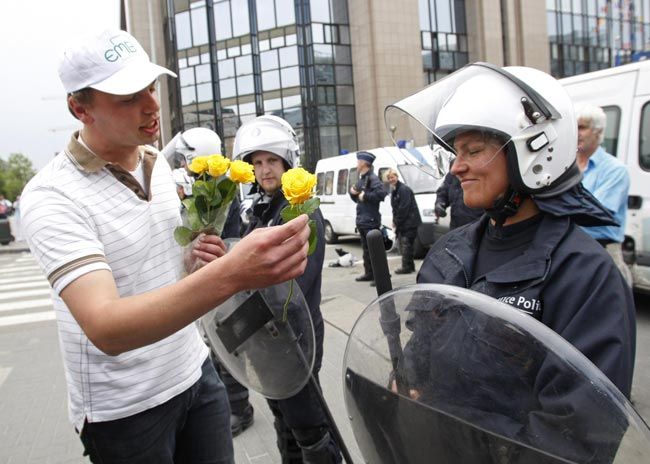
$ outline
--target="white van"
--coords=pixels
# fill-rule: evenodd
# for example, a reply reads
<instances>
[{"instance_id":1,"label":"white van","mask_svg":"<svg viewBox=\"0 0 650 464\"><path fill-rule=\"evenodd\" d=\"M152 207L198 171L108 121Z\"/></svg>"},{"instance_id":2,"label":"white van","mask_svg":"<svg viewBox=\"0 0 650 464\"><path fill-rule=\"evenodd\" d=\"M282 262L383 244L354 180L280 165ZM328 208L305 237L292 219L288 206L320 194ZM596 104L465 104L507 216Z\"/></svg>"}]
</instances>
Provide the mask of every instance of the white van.
<instances>
[{"instance_id":1,"label":"white van","mask_svg":"<svg viewBox=\"0 0 650 464\"><path fill-rule=\"evenodd\" d=\"M317 182L316 192L321 202L320 208L325 220L325 234L327 243L336 243L340 235L353 235L358 233L356 229L356 205L349 196L349 189L358 181L356 152L318 160L316 168ZM396 170L401 181L413 190L423 223L419 230L414 246L414 253L417 259L423 257L428 247L441 235L448 231L449 225L448 217L440 219L440 224L435 222L434 208L436 197L435 193L442 180L436 180L426 174L413 164L407 164L405 156L399 147L382 147L364 151L372 153L376 158L373 164L374 171L383 182L384 175L390 167ZM389 192L380 206L382 225L392 228L392 211ZM422 154L416 151L421 149L410 148L409 150L416 158L423 159ZM384 182L386 190L390 192L388 183Z\"/></svg>"},{"instance_id":2,"label":"white van","mask_svg":"<svg viewBox=\"0 0 650 464\"><path fill-rule=\"evenodd\" d=\"M628 202L628 214L623 248L626 260L631 266L635 289L650 293L650 61L644 61L562 79L561 82L577 105L588 102L602 107L607 115L607 123L604 144L606 150L627 165L631 181Z\"/></svg>"}]
</instances>

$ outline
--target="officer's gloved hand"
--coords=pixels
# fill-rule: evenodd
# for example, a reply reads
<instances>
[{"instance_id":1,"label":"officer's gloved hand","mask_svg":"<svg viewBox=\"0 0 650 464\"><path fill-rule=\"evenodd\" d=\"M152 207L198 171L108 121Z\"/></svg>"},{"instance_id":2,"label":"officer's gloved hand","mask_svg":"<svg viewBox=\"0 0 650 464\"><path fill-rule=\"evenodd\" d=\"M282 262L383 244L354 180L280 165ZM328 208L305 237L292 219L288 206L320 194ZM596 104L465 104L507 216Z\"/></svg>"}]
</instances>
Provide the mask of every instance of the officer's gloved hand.
<instances>
[{"instance_id":1,"label":"officer's gloved hand","mask_svg":"<svg viewBox=\"0 0 650 464\"><path fill-rule=\"evenodd\" d=\"M447 209L440 204L436 204L434 210L436 216L440 217L444 217L447 215L446 210Z\"/></svg>"}]
</instances>

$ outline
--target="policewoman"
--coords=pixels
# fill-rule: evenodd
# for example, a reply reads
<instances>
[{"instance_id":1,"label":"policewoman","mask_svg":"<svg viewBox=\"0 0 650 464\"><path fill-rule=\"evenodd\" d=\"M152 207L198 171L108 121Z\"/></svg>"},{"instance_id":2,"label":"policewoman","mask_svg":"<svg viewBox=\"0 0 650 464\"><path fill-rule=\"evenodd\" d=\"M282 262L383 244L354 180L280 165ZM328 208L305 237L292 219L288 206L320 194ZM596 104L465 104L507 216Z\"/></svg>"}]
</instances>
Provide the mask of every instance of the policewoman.
<instances>
[{"instance_id":1,"label":"policewoman","mask_svg":"<svg viewBox=\"0 0 650 464\"><path fill-rule=\"evenodd\" d=\"M485 210L485 214L480 220L451 231L435 243L423 263L417 278L417 283L443 283L471 289L491 296L542 322L572 344L588 358L629 398L631 391L635 354L636 322L632 293L606 251L577 226L614 224L613 217L581 185L581 175L575 161L577 148L576 123L571 100L557 80L538 70L521 67L498 68L484 63L477 63L465 67L443 80L389 107L425 126L431 140L445 148L436 159L437 164L447 166L452 161L451 172L460 181L466 206Z\"/></svg>"}]
</instances>

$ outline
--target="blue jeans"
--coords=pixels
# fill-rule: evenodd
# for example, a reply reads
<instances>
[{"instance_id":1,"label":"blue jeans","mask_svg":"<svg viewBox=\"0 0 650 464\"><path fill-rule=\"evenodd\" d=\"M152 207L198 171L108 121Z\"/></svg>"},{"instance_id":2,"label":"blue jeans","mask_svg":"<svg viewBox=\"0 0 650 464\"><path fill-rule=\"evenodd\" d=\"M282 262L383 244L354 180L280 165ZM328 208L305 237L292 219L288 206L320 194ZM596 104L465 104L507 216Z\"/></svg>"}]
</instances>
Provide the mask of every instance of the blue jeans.
<instances>
[{"instance_id":1,"label":"blue jeans","mask_svg":"<svg viewBox=\"0 0 650 464\"><path fill-rule=\"evenodd\" d=\"M225 464L235 463L230 426L230 410L225 388L208 357L202 366L202 376L192 387L163 404L132 416L112 421L85 424L81 434L81 439L92 462L96 464L180 463Z\"/></svg>"}]
</instances>

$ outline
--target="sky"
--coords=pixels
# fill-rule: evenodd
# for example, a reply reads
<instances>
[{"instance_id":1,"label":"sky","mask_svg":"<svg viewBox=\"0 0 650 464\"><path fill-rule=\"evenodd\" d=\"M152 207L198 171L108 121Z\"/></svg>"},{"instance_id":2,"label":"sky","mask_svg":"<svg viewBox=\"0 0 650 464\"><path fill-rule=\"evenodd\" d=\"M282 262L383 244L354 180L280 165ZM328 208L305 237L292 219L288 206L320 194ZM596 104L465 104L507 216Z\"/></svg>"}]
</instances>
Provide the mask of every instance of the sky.
<instances>
[{"instance_id":1,"label":"sky","mask_svg":"<svg viewBox=\"0 0 650 464\"><path fill-rule=\"evenodd\" d=\"M59 57L66 44L77 35L84 35L107 28L119 28L119 0L36 0L10 2L11 6L4 6L0 19L0 101L0 158L7 160L11 153L21 153L28 157L37 170L43 167L58 152L64 148L72 132L81 125L68 113L65 101L65 93L57 73Z\"/></svg>"}]
</instances>

